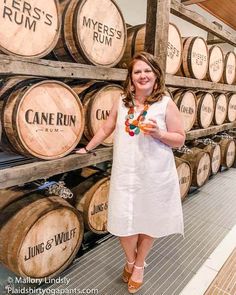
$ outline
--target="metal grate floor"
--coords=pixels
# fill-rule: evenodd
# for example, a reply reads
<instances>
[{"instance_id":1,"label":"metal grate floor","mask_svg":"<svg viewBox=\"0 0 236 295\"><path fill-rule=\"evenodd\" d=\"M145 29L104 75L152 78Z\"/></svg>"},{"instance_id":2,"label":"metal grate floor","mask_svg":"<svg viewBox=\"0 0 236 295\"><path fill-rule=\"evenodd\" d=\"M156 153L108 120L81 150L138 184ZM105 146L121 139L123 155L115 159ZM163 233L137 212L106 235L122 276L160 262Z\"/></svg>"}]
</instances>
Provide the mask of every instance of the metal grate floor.
<instances>
[{"instance_id":1,"label":"metal grate floor","mask_svg":"<svg viewBox=\"0 0 236 295\"><path fill-rule=\"evenodd\" d=\"M145 270L145 284L138 293L144 295L179 295L181 291L194 275L203 263L218 245L236 223L236 169L230 169L217 174L213 177L198 191L192 194L183 204L185 228L185 236L184 240L180 235L174 235L158 239L155 243L153 248L147 259L148 266ZM121 275L125 260L118 240L115 236L107 240L74 261L70 267L60 275L60 280L69 279L69 284L56 283L44 286L49 294L50 290L61 289L62 294L88 294L111 295L123 295L128 294L127 289L127 285L121 281ZM65 289L69 292L75 288L78 290L87 289L87 292L67 293Z\"/></svg>"}]
</instances>

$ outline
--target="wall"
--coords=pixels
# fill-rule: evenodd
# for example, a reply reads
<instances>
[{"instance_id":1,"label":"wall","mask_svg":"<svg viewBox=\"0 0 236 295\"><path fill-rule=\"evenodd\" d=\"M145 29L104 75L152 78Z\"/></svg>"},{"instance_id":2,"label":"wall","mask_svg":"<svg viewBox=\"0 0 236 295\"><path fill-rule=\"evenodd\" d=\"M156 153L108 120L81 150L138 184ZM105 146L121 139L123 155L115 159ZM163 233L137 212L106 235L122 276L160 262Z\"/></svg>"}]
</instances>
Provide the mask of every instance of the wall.
<instances>
[{"instance_id":1,"label":"wall","mask_svg":"<svg viewBox=\"0 0 236 295\"><path fill-rule=\"evenodd\" d=\"M132 25L136 25L145 23L146 21L146 11L147 1L145 0L118 0L114 1L116 2L122 11L123 14L126 22Z\"/></svg>"}]
</instances>

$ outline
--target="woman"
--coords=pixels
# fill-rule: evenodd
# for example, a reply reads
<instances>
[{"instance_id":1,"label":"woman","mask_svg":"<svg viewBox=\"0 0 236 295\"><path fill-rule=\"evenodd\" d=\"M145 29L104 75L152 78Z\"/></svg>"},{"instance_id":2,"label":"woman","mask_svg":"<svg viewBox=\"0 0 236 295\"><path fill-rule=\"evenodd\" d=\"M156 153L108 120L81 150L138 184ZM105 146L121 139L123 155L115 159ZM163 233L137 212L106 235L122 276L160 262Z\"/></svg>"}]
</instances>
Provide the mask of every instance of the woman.
<instances>
[{"instance_id":1,"label":"woman","mask_svg":"<svg viewBox=\"0 0 236 295\"><path fill-rule=\"evenodd\" d=\"M124 87L124 94L119 101L114 104L108 119L86 147L76 151L80 153L88 153L97 146L115 130L112 173L111 177L108 210L108 231L119 237L127 259L123 272L123 280L128 283L128 292L133 293L138 291L142 285L145 259L151 249L155 238L177 233L183 234L183 220L178 178L171 147L179 147L184 144L185 136L179 112L175 104L169 97L165 95L163 74L161 69L153 56L147 53L143 52L135 55L129 67Z\"/></svg>"}]
</instances>

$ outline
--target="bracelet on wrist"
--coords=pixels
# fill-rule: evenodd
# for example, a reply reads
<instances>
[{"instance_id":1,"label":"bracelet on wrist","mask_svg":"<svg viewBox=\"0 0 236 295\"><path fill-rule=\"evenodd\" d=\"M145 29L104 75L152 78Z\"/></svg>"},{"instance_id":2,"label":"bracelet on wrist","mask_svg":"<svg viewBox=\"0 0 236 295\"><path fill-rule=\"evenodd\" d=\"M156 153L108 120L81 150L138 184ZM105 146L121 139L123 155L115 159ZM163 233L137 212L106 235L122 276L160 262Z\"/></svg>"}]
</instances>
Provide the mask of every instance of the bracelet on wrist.
<instances>
[{"instance_id":1,"label":"bracelet on wrist","mask_svg":"<svg viewBox=\"0 0 236 295\"><path fill-rule=\"evenodd\" d=\"M159 140L163 139L164 135L163 136L163 131L161 131L160 134Z\"/></svg>"}]
</instances>

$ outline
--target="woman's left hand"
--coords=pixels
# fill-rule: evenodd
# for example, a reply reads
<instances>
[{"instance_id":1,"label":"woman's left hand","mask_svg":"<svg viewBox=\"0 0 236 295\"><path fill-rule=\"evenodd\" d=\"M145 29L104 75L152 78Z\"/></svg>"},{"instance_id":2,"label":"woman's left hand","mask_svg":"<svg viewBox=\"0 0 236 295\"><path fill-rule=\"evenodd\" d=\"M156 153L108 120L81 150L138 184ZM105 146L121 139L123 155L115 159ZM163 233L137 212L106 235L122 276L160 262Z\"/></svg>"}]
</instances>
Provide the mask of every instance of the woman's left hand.
<instances>
[{"instance_id":1,"label":"woman's left hand","mask_svg":"<svg viewBox=\"0 0 236 295\"><path fill-rule=\"evenodd\" d=\"M145 134L149 135L157 139L160 139L162 136L162 132L158 125L156 120L151 118L147 119L152 122L148 123L143 123L143 126L141 128L144 133Z\"/></svg>"}]
</instances>

